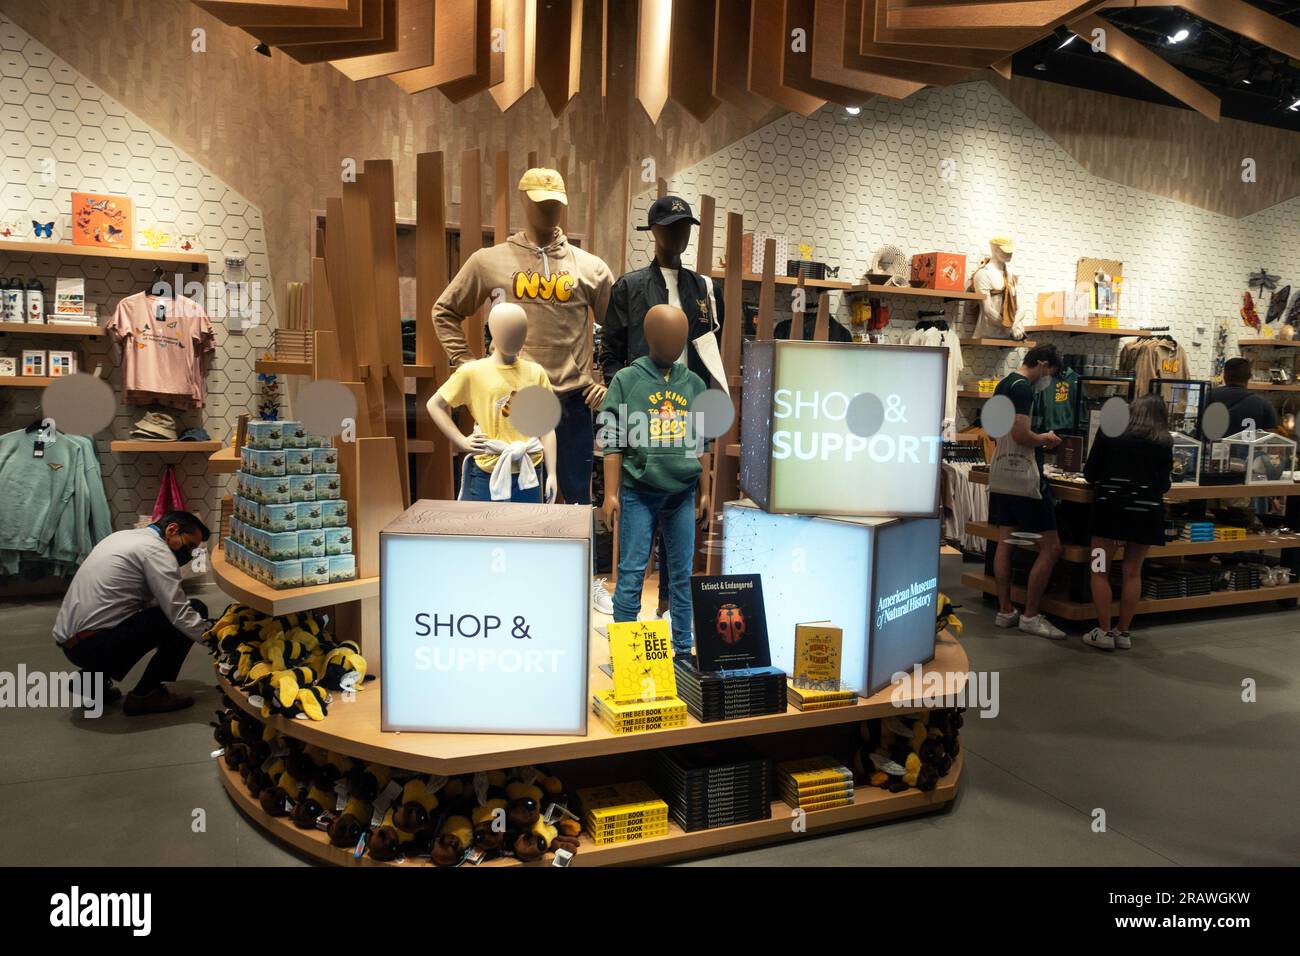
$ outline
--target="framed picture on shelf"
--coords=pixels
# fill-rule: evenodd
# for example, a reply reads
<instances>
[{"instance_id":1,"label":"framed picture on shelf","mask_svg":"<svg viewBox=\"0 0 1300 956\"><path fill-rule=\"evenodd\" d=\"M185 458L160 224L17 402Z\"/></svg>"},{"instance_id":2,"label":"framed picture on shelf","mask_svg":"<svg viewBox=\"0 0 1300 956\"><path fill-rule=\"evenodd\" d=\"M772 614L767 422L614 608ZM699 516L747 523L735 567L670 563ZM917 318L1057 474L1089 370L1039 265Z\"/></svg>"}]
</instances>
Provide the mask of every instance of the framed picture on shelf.
<instances>
[{"instance_id":1,"label":"framed picture on shelf","mask_svg":"<svg viewBox=\"0 0 1300 956\"><path fill-rule=\"evenodd\" d=\"M62 350L50 350L48 354L48 376L53 377L65 377L73 375L77 370L77 364L75 352Z\"/></svg>"},{"instance_id":2,"label":"framed picture on shelf","mask_svg":"<svg viewBox=\"0 0 1300 956\"><path fill-rule=\"evenodd\" d=\"M56 315L82 315L85 311L85 279L81 277L58 277L56 281L54 311Z\"/></svg>"},{"instance_id":3,"label":"framed picture on shelf","mask_svg":"<svg viewBox=\"0 0 1300 956\"><path fill-rule=\"evenodd\" d=\"M46 350L24 350L22 355L23 363L23 376L46 376Z\"/></svg>"},{"instance_id":4,"label":"framed picture on shelf","mask_svg":"<svg viewBox=\"0 0 1300 956\"><path fill-rule=\"evenodd\" d=\"M128 249L132 247L132 201L129 197L75 192L72 195L72 240L75 245L95 246Z\"/></svg>"},{"instance_id":5,"label":"framed picture on shelf","mask_svg":"<svg viewBox=\"0 0 1300 956\"><path fill-rule=\"evenodd\" d=\"M15 358L8 356L0 356L0 378L9 377L15 377L17 374L17 364Z\"/></svg>"}]
</instances>

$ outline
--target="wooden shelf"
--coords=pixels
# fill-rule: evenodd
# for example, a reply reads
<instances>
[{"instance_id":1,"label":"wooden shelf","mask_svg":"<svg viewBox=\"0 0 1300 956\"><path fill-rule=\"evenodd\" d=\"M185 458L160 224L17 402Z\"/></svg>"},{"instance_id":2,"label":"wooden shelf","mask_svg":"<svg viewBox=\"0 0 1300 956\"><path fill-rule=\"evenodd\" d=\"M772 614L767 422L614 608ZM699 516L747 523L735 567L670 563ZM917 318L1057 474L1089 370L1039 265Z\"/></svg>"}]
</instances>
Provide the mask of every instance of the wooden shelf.
<instances>
[{"instance_id":1,"label":"wooden shelf","mask_svg":"<svg viewBox=\"0 0 1300 956\"><path fill-rule=\"evenodd\" d=\"M139 440L115 440L110 442L110 450L115 453L178 453L182 454L195 453L210 454L222 448L223 443L218 441L161 441Z\"/></svg>"},{"instance_id":2,"label":"wooden shelf","mask_svg":"<svg viewBox=\"0 0 1300 956\"><path fill-rule=\"evenodd\" d=\"M806 812L804 833L791 828L791 807L779 799L773 802L771 818L741 824L691 832L682 831L670 818L667 835L634 841L597 845L584 830L571 866L600 866L660 862L719 850L733 850L939 810L955 799L964 761L960 753L946 776L941 778L934 790L927 792L911 789L896 794L871 786L856 786L853 805ZM268 835L319 861L340 866L388 866L404 868L430 867L434 865L424 858L380 863L367 854L357 860L351 848L334 847L324 831L299 829L286 817L271 817L249 793L238 773L227 768L223 760L215 760L222 786L233 801L247 817ZM481 864L485 867L551 866L551 854L529 864L507 856Z\"/></svg>"},{"instance_id":3,"label":"wooden shelf","mask_svg":"<svg viewBox=\"0 0 1300 956\"><path fill-rule=\"evenodd\" d=\"M1263 383L1251 382L1246 387L1250 390L1266 392L1300 392L1300 383L1284 384Z\"/></svg>"},{"instance_id":4,"label":"wooden shelf","mask_svg":"<svg viewBox=\"0 0 1300 956\"><path fill-rule=\"evenodd\" d=\"M313 372L312 362L302 362L282 361L271 359L269 360L259 360L255 362L255 371L260 374L277 374L310 376Z\"/></svg>"},{"instance_id":5,"label":"wooden shelf","mask_svg":"<svg viewBox=\"0 0 1300 956\"><path fill-rule=\"evenodd\" d=\"M921 699L893 702L890 687L851 706L806 712L789 707L782 713L703 724L688 715L686 727L614 735L595 715L589 715L586 736L554 735L451 733L385 733L380 731L380 686L372 681L350 701L337 698L323 721L295 720L273 715L267 722L278 732L349 756L414 771L447 775L508 767L654 750L666 747L831 726L927 709ZM936 644L935 658L922 668L943 682L944 696L955 695L965 687L968 658L958 642L945 631ZM590 644L589 695L612 687L612 681L598 665L609 658L608 642L593 632ZM260 709L250 706L246 696L218 673L218 683L238 706L261 720ZM296 610L331 602L319 601L287 609ZM362 646L376 642L367 634ZM216 560L213 571L223 580Z\"/></svg>"},{"instance_id":6,"label":"wooden shelf","mask_svg":"<svg viewBox=\"0 0 1300 956\"><path fill-rule=\"evenodd\" d=\"M361 578L352 581L280 590L273 589L248 575L228 563L223 550L215 548L209 556L214 577L224 592L236 600L265 614L276 616L379 596L379 577ZM378 728L377 710L375 727Z\"/></svg>"},{"instance_id":7,"label":"wooden shelf","mask_svg":"<svg viewBox=\"0 0 1300 956\"><path fill-rule=\"evenodd\" d=\"M1200 485L1176 486L1169 489L1164 496L1165 502L1175 502L1233 497L1300 496L1300 483L1287 481L1248 485L1242 484L1208 486ZM1092 502L1092 490L1088 485L1049 477L1049 482L1055 497L1059 500L1087 503ZM988 485L988 470L971 469L969 479L972 483Z\"/></svg>"},{"instance_id":8,"label":"wooden shelf","mask_svg":"<svg viewBox=\"0 0 1300 956\"><path fill-rule=\"evenodd\" d=\"M101 337L107 334L105 329L97 325L52 321L43 323L0 322L0 333L8 333L24 335L53 335L95 337Z\"/></svg>"},{"instance_id":9,"label":"wooden shelf","mask_svg":"<svg viewBox=\"0 0 1300 956\"><path fill-rule=\"evenodd\" d=\"M1012 339L990 338L963 338L959 340L961 347L1025 348L1031 348L1038 344L1034 341L1027 339L1019 341Z\"/></svg>"},{"instance_id":10,"label":"wooden shelf","mask_svg":"<svg viewBox=\"0 0 1300 956\"><path fill-rule=\"evenodd\" d=\"M80 257L132 260L147 263L162 263L208 267L209 261L206 253L183 253L155 250L123 249L93 246L76 245L69 243L0 241L0 253L26 253Z\"/></svg>"},{"instance_id":11,"label":"wooden shelf","mask_svg":"<svg viewBox=\"0 0 1300 956\"><path fill-rule=\"evenodd\" d=\"M1275 338L1250 338L1248 339L1238 339L1236 344L1240 347L1266 347L1289 348L1300 348L1300 339L1286 340L1282 340Z\"/></svg>"},{"instance_id":12,"label":"wooden shelf","mask_svg":"<svg viewBox=\"0 0 1300 956\"><path fill-rule=\"evenodd\" d=\"M1203 542L1176 541L1165 545L1152 547L1148 553L1148 558L1164 558L1261 550L1279 550L1289 548L1300 548L1300 535L1248 535L1243 539ZM1086 545L1063 544L1061 559L1075 563L1090 564L1092 559L1090 547ZM988 540L995 540L998 536L994 525L978 522L968 522L965 527L969 533ZM1038 544L1025 541L1013 541L1012 546L1036 550ZM1122 546L1117 556L1122 557Z\"/></svg>"},{"instance_id":13,"label":"wooden shelf","mask_svg":"<svg viewBox=\"0 0 1300 956\"><path fill-rule=\"evenodd\" d=\"M31 388L42 388L51 384L55 379L48 376L0 376L0 387Z\"/></svg>"},{"instance_id":14,"label":"wooden shelf","mask_svg":"<svg viewBox=\"0 0 1300 956\"><path fill-rule=\"evenodd\" d=\"M996 392L984 392L976 390L959 390L956 394L959 399L987 399L994 396Z\"/></svg>"},{"instance_id":15,"label":"wooden shelf","mask_svg":"<svg viewBox=\"0 0 1300 956\"><path fill-rule=\"evenodd\" d=\"M825 279L819 279L804 277L803 282L804 288L838 291L850 291L853 287L852 283L846 281ZM779 286L798 286L800 277L777 275L774 279L775 284ZM761 283L763 276L747 273L742 276L742 281L748 283ZM726 271L716 270L712 274L713 278L721 280L726 279Z\"/></svg>"},{"instance_id":16,"label":"wooden shelf","mask_svg":"<svg viewBox=\"0 0 1300 956\"><path fill-rule=\"evenodd\" d=\"M1054 325L1034 325L1025 327L1026 334L1035 333L1092 334L1121 337L1149 337L1153 334L1150 330L1118 328L1103 328L1095 326L1076 324L1058 324Z\"/></svg>"},{"instance_id":17,"label":"wooden shelf","mask_svg":"<svg viewBox=\"0 0 1300 956\"><path fill-rule=\"evenodd\" d=\"M984 294L964 291L942 290L877 284L873 283L853 284L848 290L851 294L860 295L896 296L943 299L944 300L980 301L984 300Z\"/></svg>"},{"instance_id":18,"label":"wooden shelf","mask_svg":"<svg viewBox=\"0 0 1300 956\"><path fill-rule=\"evenodd\" d=\"M434 366L430 365L407 364L403 366L403 377L424 378L433 378L435 374Z\"/></svg>"},{"instance_id":19,"label":"wooden shelf","mask_svg":"<svg viewBox=\"0 0 1300 956\"><path fill-rule=\"evenodd\" d=\"M233 447L226 445L214 453L209 458L208 471L212 473L221 474L233 473L239 470L241 459Z\"/></svg>"},{"instance_id":20,"label":"wooden shelf","mask_svg":"<svg viewBox=\"0 0 1300 956\"><path fill-rule=\"evenodd\" d=\"M1142 599L1137 606L1136 613L1143 614L1170 612L1294 599L1300 598L1300 583L1281 586L1261 588L1243 591L1222 591L1193 597L1164 599ZM1096 610L1092 602L1076 602L1057 595L1045 594L1039 606L1048 613L1067 620L1093 620L1096 616ZM996 585L993 577L968 571L961 576L961 584L988 594L996 594ZM1023 604L1025 597L1025 588L1013 584L1012 599Z\"/></svg>"},{"instance_id":21,"label":"wooden shelf","mask_svg":"<svg viewBox=\"0 0 1300 956\"><path fill-rule=\"evenodd\" d=\"M739 443L725 445L724 452L726 456L740 458L740 451L741 447Z\"/></svg>"}]
</instances>

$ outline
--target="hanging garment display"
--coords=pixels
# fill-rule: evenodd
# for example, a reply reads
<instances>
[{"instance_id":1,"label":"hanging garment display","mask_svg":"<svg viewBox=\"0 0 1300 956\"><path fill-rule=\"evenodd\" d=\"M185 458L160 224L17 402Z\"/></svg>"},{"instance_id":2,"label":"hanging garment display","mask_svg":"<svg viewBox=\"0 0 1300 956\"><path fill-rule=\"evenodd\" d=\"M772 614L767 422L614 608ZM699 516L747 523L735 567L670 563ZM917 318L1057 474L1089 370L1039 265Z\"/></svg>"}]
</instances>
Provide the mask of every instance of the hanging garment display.
<instances>
[{"instance_id":1,"label":"hanging garment display","mask_svg":"<svg viewBox=\"0 0 1300 956\"><path fill-rule=\"evenodd\" d=\"M156 522L165 514L176 511L188 511L187 505L176 476L175 469L172 464L167 464L163 471L158 495L155 502L150 519Z\"/></svg>"},{"instance_id":2,"label":"hanging garment display","mask_svg":"<svg viewBox=\"0 0 1300 956\"><path fill-rule=\"evenodd\" d=\"M215 350L215 335L211 321L201 305L186 297L156 296L141 291L121 300L107 329L122 349L124 400L129 404L161 404L180 410L202 407L206 400L206 357Z\"/></svg>"},{"instance_id":3,"label":"hanging garment display","mask_svg":"<svg viewBox=\"0 0 1300 956\"><path fill-rule=\"evenodd\" d=\"M1170 336L1161 335L1148 338L1126 340L1120 351L1120 368L1122 372L1134 374L1135 380L1134 398L1150 392L1150 384L1153 380L1161 378L1184 379L1189 377L1186 352L1181 345Z\"/></svg>"},{"instance_id":4,"label":"hanging garment display","mask_svg":"<svg viewBox=\"0 0 1300 956\"><path fill-rule=\"evenodd\" d=\"M0 510L0 575L71 575L97 542L112 532L110 512L92 439L47 431L36 425L0 437L0 499L6 503Z\"/></svg>"}]
</instances>

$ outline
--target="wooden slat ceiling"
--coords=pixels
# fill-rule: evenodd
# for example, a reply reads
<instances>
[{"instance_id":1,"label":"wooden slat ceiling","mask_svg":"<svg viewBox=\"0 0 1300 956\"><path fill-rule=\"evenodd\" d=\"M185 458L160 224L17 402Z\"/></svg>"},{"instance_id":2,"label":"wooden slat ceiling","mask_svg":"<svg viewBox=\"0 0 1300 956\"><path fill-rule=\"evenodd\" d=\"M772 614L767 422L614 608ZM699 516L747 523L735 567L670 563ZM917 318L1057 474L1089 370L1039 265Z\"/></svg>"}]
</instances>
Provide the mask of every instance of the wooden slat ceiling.
<instances>
[{"instance_id":1,"label":"wooden slat ceiling","mask_svg":"<svg viewBox=\"0 0 1300 956\"><path fill-rule=\"evenodd\" d=\"M702 123L725 101L758 115L775 105L806 115L829 102L855 106L876 95L902 99L922 88L961 82L988 68L1008 76L1011 55L1063 27L1090 40L1094 30L1105 30L1107 55L1210 119L1218 121L1218 98L1097 13L1104 9L1169 4L1293 58L1300 58L1300 30L1242 0L873 0L643 0L617 9L607 0L371 0L193 0L199 8L304 64L327 62L356 81L387 77L409 94L435 88L455 103L487 91L501 110L507 110L537 85L556 116L581 92L583 41L600 46L599 88L589 93L605 97L611 83L632 83L637 100L655 122L670 98ZM629 37L635 62L610 50ZM583 36L597 22L599 34Z\"/></svg>"}]
</instances>

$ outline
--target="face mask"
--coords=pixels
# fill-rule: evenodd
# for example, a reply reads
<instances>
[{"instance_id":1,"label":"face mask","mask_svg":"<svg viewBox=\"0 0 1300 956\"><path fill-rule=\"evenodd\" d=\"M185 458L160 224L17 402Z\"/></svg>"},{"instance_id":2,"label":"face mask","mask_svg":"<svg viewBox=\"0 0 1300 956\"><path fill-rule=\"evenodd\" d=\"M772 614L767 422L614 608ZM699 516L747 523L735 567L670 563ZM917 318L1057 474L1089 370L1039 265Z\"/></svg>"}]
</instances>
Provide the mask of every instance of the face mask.
<instances>
[{"instance_id":1,"label":"face mask","mask_svg":"<svg viewBox=\"0 0 1300 956\"><path fill-rule=\"evenodd\" d=\"M191 559L190 549L187 547L182 547L181 549L172 551L179 567L184 567Z\"/></svg>"}]
</instances>

